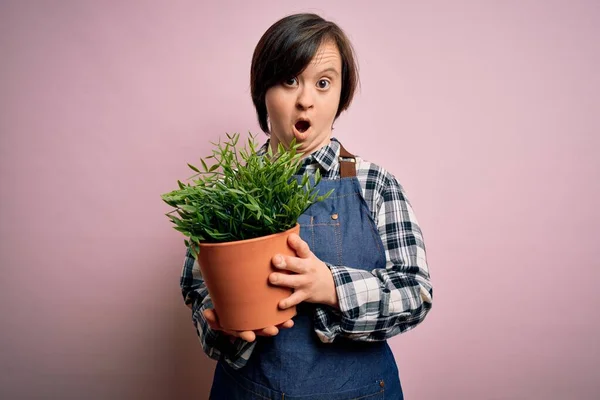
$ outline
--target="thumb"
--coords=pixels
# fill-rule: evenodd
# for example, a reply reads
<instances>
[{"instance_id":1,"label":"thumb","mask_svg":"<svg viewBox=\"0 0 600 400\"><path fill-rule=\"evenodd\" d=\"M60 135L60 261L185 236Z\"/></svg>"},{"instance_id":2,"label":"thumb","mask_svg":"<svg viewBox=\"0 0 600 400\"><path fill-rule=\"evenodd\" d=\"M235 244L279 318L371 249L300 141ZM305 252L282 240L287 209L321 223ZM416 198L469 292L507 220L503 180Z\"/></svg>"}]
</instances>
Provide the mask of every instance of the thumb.
<instances>
[{"instance_id":1,"label":"thumb","mask_svg":"<svg viewBox=\"0 0 600 400\"><path fill-rule=\"evenodd\" d=\"M309 258L312 254L311 250L306 242L302 240L300 236L296 234L291 234L288 238L288 244L296 253L298 257L303 258Z\"/></svg>"},{"instance_id":2,"label":"thumb","mask_svg":"<svg viewBox=\"0 0 600 400\"><path fill-rule=\"evenodd\" d=\"M207 309L203 311L203 314L209 325L213 330L221 330L220 324L219 324L217 316L213 309Z\"/></svg>"}]
</instances>

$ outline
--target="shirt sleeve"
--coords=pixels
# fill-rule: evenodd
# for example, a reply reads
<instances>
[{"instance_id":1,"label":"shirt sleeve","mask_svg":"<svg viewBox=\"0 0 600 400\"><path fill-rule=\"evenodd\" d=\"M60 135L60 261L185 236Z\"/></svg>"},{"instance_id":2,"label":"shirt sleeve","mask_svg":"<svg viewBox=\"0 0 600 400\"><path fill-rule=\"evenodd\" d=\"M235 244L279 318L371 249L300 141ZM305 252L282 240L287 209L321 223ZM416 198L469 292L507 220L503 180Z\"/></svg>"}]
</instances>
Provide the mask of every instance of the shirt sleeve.
<instances>
[{"instance_id":1,"label":"shirt sleeve","mask_svg":"<svg viewBox=\"0 0 600 400\"><path fill-rule=\"evenodd\" d=\"M192 310L192 320L200 342L205 353L209 357L215 360L220 360L222 357L232 368L237 369L242 368L247 362L255 346L256 342L247 342L239 338L232 342L228 336L221 332L211 329L203 314L204 310L214 308L207 288L202 278L199 266L188 248L185 259L180 281L180 285L185 304Z\"/></svg>"},{"instance_id":2,"label":"shirt sleeve","mask_svg":"<svg viewBox=\"0 0 600 400\"><path fill-rule=\"evenodd\" d=\"M406 197L403 188L392 175L386 174L378 194L374 195L372 204L377 206L376 217L378 231L384 246L387 267L370 271L328 264L334 278L340 311L327 306L318 305L315 316L315 331L322 342L329 343L339 336L359 341L382 341L412 329L424 320L432 306L433 290L430 279L422 233L410 203Z\"/></svg>"}]
</instances>

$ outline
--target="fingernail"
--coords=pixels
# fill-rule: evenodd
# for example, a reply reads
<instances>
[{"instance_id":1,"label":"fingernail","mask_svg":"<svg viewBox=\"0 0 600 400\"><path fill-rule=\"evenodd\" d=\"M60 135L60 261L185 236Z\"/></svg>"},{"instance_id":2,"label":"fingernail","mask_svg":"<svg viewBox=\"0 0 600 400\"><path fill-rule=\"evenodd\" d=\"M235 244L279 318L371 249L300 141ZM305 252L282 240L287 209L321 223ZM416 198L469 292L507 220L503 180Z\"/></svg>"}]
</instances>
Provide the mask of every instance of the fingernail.
<instances>
[{"instance_id":1,"label":"fingernail","mask_svg":"<svg viewBox=\"0 0 600 400\"><path fill-rule=\"evenodd\" d=\"M271 276L270 274L270 279L272 283L276 283L278 279L277 280L277 275L273 274Z\"/></svg>"},{"instance_id":2,"label":"fingernail","mask_svg":"<svg viewBox=\"0 0 600 400\"><path fill-rule=\"evenodd\" d=\"M283 265L283 257L278 255L277 257L276 255L274 262L275 260L275 266L280 267Z\"/></svg>"}]
</instances>

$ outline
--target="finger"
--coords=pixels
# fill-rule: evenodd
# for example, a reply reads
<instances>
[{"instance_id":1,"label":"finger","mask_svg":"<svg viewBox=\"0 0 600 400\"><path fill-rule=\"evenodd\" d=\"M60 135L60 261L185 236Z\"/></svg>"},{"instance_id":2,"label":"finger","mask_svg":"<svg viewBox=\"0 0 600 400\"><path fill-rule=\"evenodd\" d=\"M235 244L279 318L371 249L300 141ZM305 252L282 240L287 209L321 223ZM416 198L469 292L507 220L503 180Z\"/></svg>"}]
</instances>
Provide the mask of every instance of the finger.
<instances>
[{"instance_id":1,"label":"finger","mask_svg":"<svg viewBox=\"0 0 600 400\"><path fill-rule=\"evenodd\" d=\"M284 322L276 326L280 329L288 329L293 327L294 325L294 321L291 319Z\"/></svg>"},{"instance_id":2,"label":"finger","mask_svg":"<svg viewBox=\"0 0 600 400\"><path fill-rule=\"evenodd\" d=\"M240 337L240 333L239 331L225 330L224 328L223 333L224 333L229 336L235 339Z\"/></svg>"},{"instance_id":3,"label":"finger","mask_svg":"<svg viewBox=\"0 0 600 400\"><path fill-rule=\"evenodd\" d=\"M258 335L263 336L274 336L278 334L279 333L279 329L275 326L270 326L258 331L256 331L257 336Z\"/></svg>"},{"instance_id":4,"label":"finger","mask_svg":"<svg viewBox=\"0 0 600 400\"><path fill-rule=\"evenodd\" d=\"M235 338L239 338L244 340L250 342L254 341L256 337L255 333L252 331L244 331L226 330L222 330L225 334Z\"/></svg>"},{"instance_id":5,"label":"finger","mask_svg":"<svg viewBox=\"0 0 600 400\"><path fill-rule=\"evenodd\" d=\"M305 275L301 275L297 274L292 275L283 273L271 273L269 276L269 282L273 284L278 286L282 286L296 289L305 285L306 285L308 279Z\"/></svg>"},{"instance_id":6,"label":"finger","mask_svg":"<svg viewBox=\"0 0 600 400\"><path fill-rule=\"evenodd\" d=\"M216 314L213 309L207 309L203 311L203 313L206 319L211 322L215 322L217 321Z\"/></svg>"},{"instance_id":7,"label":"finger","mask_svg":"<svg viewBox=\"0 0 600 400\"><path fill-rule=\"evenodd\" d=\"M272 262L277 269L290 271L298 274L302 274L306 272L305 264L301 258L296 257L284 256L278 254L273 257Z\"/></svg>"},{"instance_id":8,"label":"finger","mask_svg":"<svg viewBox=\"0 0 600 400\"><path fill-rule=\"evenodd\" d=\"M279 304L279 308L282 309L286 309L296 305L300 303L306 299L306 296L303 291L295 291L292 295L287 298L280 301Z\"/></svg>"},{"instance_id":9,"label":"finger","mask_svg":"<svg viewBox=\"0 0 600 400\"><path fill-rule=\"evenodd\" d=\"M204 310L203 314L207 321L211 329L216 330L223 330L218 322L218 319L214 310L210 309L205 309L207 310Z\"/></svg>"},{"instance_id":10,"label":"finger","mask_svg":"<svg viewBox=\"0 0 600 400\"><path fill-rule=\"evenodd\" d=\"M299 235L295 234L290 234L288 238L288 243L291 248L295 250L298 257L303 258L309 258L312 254L309 247L307 243L301 239Z\"/></svg>"},{"instance_id":11,"label":"finger","mask_svg":"<svg viewBox=\"0 0 600 400\"><path fill-rule=\"evenodd\" d=\"M243 332L238 332L240 338L248 342L253 342L256 338L256 334L252 331L241 331Z\"/></svg>"}]
</instances>

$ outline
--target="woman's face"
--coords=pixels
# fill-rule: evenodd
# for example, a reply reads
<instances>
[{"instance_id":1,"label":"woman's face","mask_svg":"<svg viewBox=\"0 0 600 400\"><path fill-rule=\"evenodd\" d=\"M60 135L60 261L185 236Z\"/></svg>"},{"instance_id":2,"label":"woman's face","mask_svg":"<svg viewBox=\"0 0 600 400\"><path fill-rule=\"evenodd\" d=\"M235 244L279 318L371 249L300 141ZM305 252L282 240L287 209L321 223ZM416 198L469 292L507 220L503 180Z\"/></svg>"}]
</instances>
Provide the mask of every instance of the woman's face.
<instances>
[{"instance_id":1,"label":"woman's face","mask_svg":"<svg viewBox=\"0 0 600 400\"><path fill-rule=\"evenodd\" d=\"M271 144L274 152L280 142L287 148L293 138L301 144L300 151L308 155L329 143L332 131L332 127L339 103L341 91L341 57L334 42L326 42L319 47L315 55L304 71L299 75L272 87L266 93L266 106L270 122Z\"/></svg>"}]
</instances>

